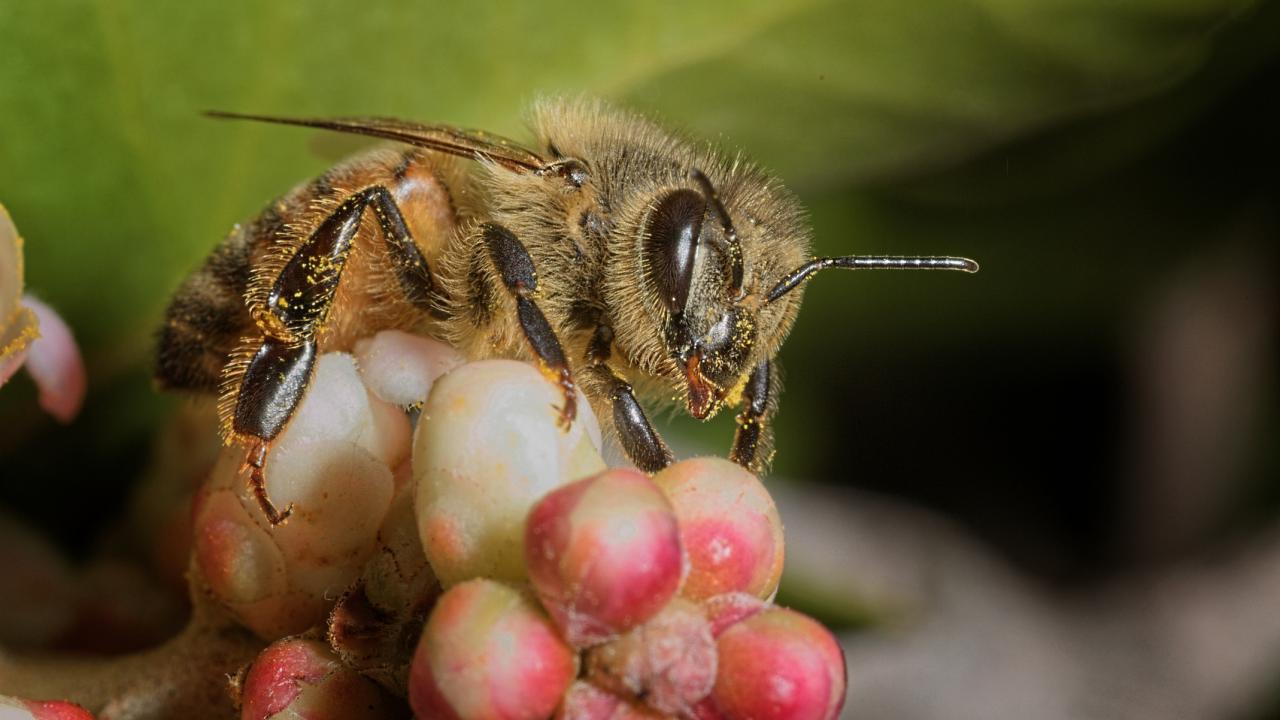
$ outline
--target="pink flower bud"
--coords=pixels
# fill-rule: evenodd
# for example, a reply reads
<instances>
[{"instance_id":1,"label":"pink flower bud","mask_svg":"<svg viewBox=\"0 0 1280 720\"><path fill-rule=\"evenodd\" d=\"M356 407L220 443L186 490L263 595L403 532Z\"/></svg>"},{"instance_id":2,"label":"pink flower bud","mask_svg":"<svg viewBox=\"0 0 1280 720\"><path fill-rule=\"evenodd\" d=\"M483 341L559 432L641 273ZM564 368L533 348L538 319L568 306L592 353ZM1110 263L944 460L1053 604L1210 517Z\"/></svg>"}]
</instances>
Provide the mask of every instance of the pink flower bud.
<instances>
[{"instance_id":1,"label":"pink flower bud","mask_svg":"<svg viewBox=\"0 0 1280 720\"><path fill-rule=\"evenodd\" d=\"M529 575L537 594L572 646L581 647L604 641L651 618L672 598L680 585L683 563L677 524L668 501L647 477L633 470L613 469L553 491L535 505L526 523L525 556Z\"/></svg>"},{"instance_id":2,"label":"pink flower bud","mask_svg":"<svg viewBox=\"0 0 1280 720\"><path fill-rule=\"evenodd\" d=\"M388 462L403 461L408 452L409 430L405 414L375 397L364 387L352 356L334 351L319 357L310 389L281 435L272 444L266 472L266 489L279 508L293 504L296 510L286 524L270 526L248 488L245 448L235 445L224 449L201 492L193 515L196 558L213 594L247 626L267 640L303 631L323 621L334 600L356 580L369 557L375 552L378 529L390 511L396 485Z\"/></svg>"},{"instance_id":3,"label":"pink flower bud","mask_svg":"<svg viewBox=\"0 0 1280 720\"><path fill-rule=\"evenodd\" d=\"M587 655L588 677L598 686L644 703L654 710L670 715L687 715L692 707L708 695L716 678L716 649L709 625L701 610L689 601L676 599L653 618L617 639L592 649Z\"/></svg>"},{"instance_id":4,"label":"pink flower bud","mask_svg":"<svg viewBox=\"0 0 1280 720\"><path fill-rule=\"evenodd\" d=\"M703 609L708 619L713 637L718 637L727 628L771 606L766 602L750 594L738 592L719 595L708 599L703 602Z\"/></svg>"},{"instance_id":5,"label":"pink flower bud","mask_svg":"<svg viewBox=\"0 0 1280 720\"><path fill-rule=\"evenodd\" d=\"M697 717L707 720L714 718L765 720L832 720L838 716L844 700L846 678L843 651L831 633L815 620L792 610L772 606L725 629L717 640L719 667L709 703L700 708Z\"/></svg>"},{"instance_id":6,"label":"pink flower bud","mask_svg":"<svg viewBox=\"0 0 1280 720\"><path fill-rule=\"evenodd\" d=\"M7 720L94 720L93 715L78 705L65 701L42 701L0 696L0 718Z\"/></svg>"},{"instance_id":7,"label":"pink flower bud","mask_svg":"<svg viewBox=\"0 0 1280 720\"><path fill-rule=\"evenodd\" d=\"M378 686L343 665L322 642L295 638L288 638L275 642L260 653L248 670L240 686L241 720L263 720L276 717L304 720L319 720L331 718L348 718L352 720L394 718L403 714Z\"/></svg>"},{"instance_id":8,"label":"pink flower bud","mask_svg":"<svg viewBox=\"0 0 1280 720\"><path fill-rule=\"evenodd\" d=\"M651 709L628 701L614 694L583 681L577 681L568 689L554 720L661 720L663 716Z\"/></svg>"},{"instance_id":9,"label":"pink flower bud","mask_svg":"<svg viewBox=\"0 0 1280 720\"><path fill-rule=\"evenodd\" d=\"M720 458L700 458L677 463L656 474L653 479L670 500L679 523L681 540L690 561L690 571L681 592L683 596L696 601L729 592L746 592L761 598L770 598L777 589L783 569L784 547L782 524L772 498L756 477L738 465Z\"/></svg>"},{"instance_id":10,"label":"pink flower bud","mask_svg":"<svg viewBox=\"0 0 1280 720\"><path fill-rule=\"evenodd\" d=\"M477 579L454 586L439 599L424 629L410 668L409 700L417 717L447 720L543 720L552 714L578 671L577 658L533 599L509 586L492 580Z\"/></svg>"}]
</instances>

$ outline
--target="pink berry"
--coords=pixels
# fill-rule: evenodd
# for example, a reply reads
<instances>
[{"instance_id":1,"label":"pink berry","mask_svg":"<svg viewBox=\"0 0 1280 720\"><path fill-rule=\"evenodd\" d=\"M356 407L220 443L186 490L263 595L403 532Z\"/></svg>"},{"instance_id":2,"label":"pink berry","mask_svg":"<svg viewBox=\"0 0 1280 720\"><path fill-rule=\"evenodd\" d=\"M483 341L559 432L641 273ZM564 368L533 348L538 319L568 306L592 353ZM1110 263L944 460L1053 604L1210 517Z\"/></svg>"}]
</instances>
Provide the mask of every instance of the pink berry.
<instances>
[{"instance_id":1,"label":"pink berry","mask_svg":"<svg viewBox=\"0 0 1280 720\"><path fill-rule=\"evenodd\" d=\"M792 610L773 607L755 614L725 629L717 640L719 667L709 703L699 709L698 718L720 717L737 720L831 720L837 717L843 704L845 691L845 666L843 652L832 634L815 620Z\"/></svg>"},{"instance_id":2,"label":"pink berry","mask_svg":"<svg viewBox=\"0 0 1280 720\"><path fill-rule=\"evenodd\" d=\"M653 479L670 500L680 526L681 540L690 561L690 572L681 591L683 596L696 601L729 592L745 592L768 600L776 590L783 570L784 548L782 523L770 494L755 476L738 465L720 458L700 458L677 463L656 474Z\"/></svg>"},{"instance_id":3,"label":"pink berry","mask_svg":"<svg viewBox=\"0 0 1280 720\"><path fill-rule=\"evenodd\" d=\"M675 594L682 578L683 558L676 519L666 498L646 476L633 470L613 469L555 490L543 498L531 511L526 525L525 554L529 576L540 599L572 645L582 647L604 641L653 617Z\"/></svg>"},{"instance_id":4,"label":"pink berry","mask_svg":"<svg viewBox=\"0 0 1280 720\"><path fill-rule=\"evenodd\" d=\"M278 717L318 720L341 717L357 720L397 717L396 707L373 682L361 676L341 663L322 642L298 638L287 638L273 643L260 653L248 670L240 686L241 720L263 720Z\"/></svg>"},{"instance_id":5,"label":"pink berry","mask_svg":"<svg viewBox=\"0 0 1280 720\"><path fill-rule=\"evenodd\" d=\"M677 598L653 618L617 639L591 649L587 657L588 677L598 686L642 703L663 714L686 716L696 704L709 695L716 677L716 645L706 618L699 607L688 601Z\"/></svg>"},{"instance_id":6,"label":"pink berry","mask_svg":"<svg viewBox=\"0 0 1280 720\"><path fill-rule=\"evenodd\" d=\"M409 700L417 717L447 720L543 720L552 714L578 671L577 658L533 599L509 586L492 580L478 579L455 585L439 599L424 629L410 668Z\"/></svg>"}]
</instances>

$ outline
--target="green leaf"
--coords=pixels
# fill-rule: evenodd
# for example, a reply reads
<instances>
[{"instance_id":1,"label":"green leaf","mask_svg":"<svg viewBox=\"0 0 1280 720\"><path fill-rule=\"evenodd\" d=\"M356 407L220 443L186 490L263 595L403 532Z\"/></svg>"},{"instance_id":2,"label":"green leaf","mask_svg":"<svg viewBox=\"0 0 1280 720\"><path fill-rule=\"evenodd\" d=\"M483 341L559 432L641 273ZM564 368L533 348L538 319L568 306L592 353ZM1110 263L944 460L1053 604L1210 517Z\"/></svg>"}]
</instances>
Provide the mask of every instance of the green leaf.
<instances>
[{"instance_id":1,"label":"green leaf","mask_svg":"<svg viewBox=\"0 0 1280 720\"><path fill-rule=\"evenodd\" d=\"M522 107L540 93L589 93L611 98L757 158L808 196L841 197L848 187L889 178L919 178L1000 145L1080 117L1097 117L1178 84L1206 62L1222 29L1250 12L1251 0L861 0L847 3L798 0L585 3L566 0L538 4L189 1L181 3L52 0L0 4L0 196L26 237L28 287L61 310L83 340L93 388L138 387L148 370L152 334L169 293L231 227L291 186L323 170L348 146L311 131L206 120L203 109L306 115L379 114L481 127L519 137ZM856 210L816 214L826 250L857 250L842 239L871 222ZM26 416L17 393L0 395L0 426Z\"/></svg>"}]
</instances>

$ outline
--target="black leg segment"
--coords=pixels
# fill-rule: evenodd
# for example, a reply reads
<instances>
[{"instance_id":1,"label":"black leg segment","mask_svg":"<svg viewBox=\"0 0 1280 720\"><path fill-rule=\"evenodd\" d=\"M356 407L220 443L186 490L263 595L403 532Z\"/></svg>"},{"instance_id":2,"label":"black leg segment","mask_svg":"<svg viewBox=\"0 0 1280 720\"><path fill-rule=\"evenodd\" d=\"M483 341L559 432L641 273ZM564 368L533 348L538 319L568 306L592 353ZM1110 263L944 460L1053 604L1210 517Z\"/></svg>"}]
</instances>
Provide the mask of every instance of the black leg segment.
<instances>
[{"instance_id":1,"label":"black leg segment","mask_svg":"<svg viewBox=\"0 0 1280 720\"><path fill-rule=\"evenodd\" d=\"M607 325L601 325L597 329L589 346L587 356L588 366L586 371L591 374L595 386L604 390L610 399L613 423L624 450L633 463L643 471L651 473L656 472L670 465L674 459L673 454L649 421L643 408L637 400L630 385L616 374L606 363L610 355L613 332Z\"/></svg>"},{"instance_id":2,"label":"black leg segment","mask_svg":"<svg viewBox=\"0 0 1280 720\"><path fill-rule=\"evenodd\" d=\"M232 422L232 429L237 435L250 436L263 441L271 441L276 437L296 408L310 379L316 356L316 345L313 340L294 345L272 338L267 338L249 363L242 381Z\"/></svg>"},{"instance_id":3,"label":"black leg segment","mask_svg":"<svg viewBox=\"0 0 1280 720\"><path fill-rule=\"evenodd\" d=\"M748 379L744 392L744 408L736 417L737 427L730 459L756 473L762 472L769 462L772 451L772 429L769 423L776 409L778 384L773 360L764 360L758 364Z\"/></svg>"},{"instance_id":4,"label":"black leg segment","mask_svg":"<svg viewBox=\"0 0 1280 720\"><path fill-rule=\"evenodd\" d=\"M651 473L661 470L673 462L673 453L651 425L644 410L634 396L631 386L615 374L607 365L600 364L589 367L588 372L592 373L601 387L607 388L612 407L612 418L620 441L629 458L643 471Z\"/></svg>"},{"instance_id":5,"label":"black leg segment","mask_svg":"<svg viewBox=\"0 0 1280 720\"><path fill-rule=\"evenodd\" d=\"M564 352L554 330L535 301L538 286L534 264L525 247L514 234L502 226L487 222L482 228L483 237L490 258L507 288L514 295L518 322L542 371L560 386L565 401L560 409L560 425L566 429L576 416L576 389Z\"/></svg>"},{"instance_id":6,"label":"black leg segment","mask_svg":"<svg viewBox=\"0 0 1280 720\"><path fill-rule=\"evenodd\" d=\"M387 245L388 253L401 290L407 300L420 311L438 315L441 309L433 302L436 288L428 264L419 247L412 236L405 220L389 191L381 186L375 186L364 191L377 218Z\"/></svg>"}]
</instances>

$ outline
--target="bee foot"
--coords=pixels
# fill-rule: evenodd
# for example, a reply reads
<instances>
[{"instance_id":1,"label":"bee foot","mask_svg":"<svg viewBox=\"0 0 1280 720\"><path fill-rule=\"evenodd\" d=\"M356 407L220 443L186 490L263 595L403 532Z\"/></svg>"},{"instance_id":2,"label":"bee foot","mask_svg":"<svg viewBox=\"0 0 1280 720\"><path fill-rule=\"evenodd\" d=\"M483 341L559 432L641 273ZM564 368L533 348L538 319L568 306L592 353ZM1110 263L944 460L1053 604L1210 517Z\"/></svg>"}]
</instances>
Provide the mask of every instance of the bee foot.
<instances>
[{"instance_id":1,"label":"bee foot","mask_svg":"<svg viewBox=\"0 0 1280 720\"><path fill-rule=\"evenodd\" d=\"M567 431L576 419L577 409L577 402L576 387L567 369L560 372L559 384L564 396L564 403L558 409L559 415L557 423L561 430Z\"/></svg>"},{"instance_id":2,"label":"bee foot","mask_svg":"<svg viewBox=\"0 0 1280 720\"><path fill-rule=\"evenodd\" d=\"M266 445L258 442L250 451L243 467L251 468L248 484L260 508L272 527L284 524L294 511L292 502L282 510L278 510L274 503L269 498L265 485L265 467Z\"/></svg>"}]
</instances>

